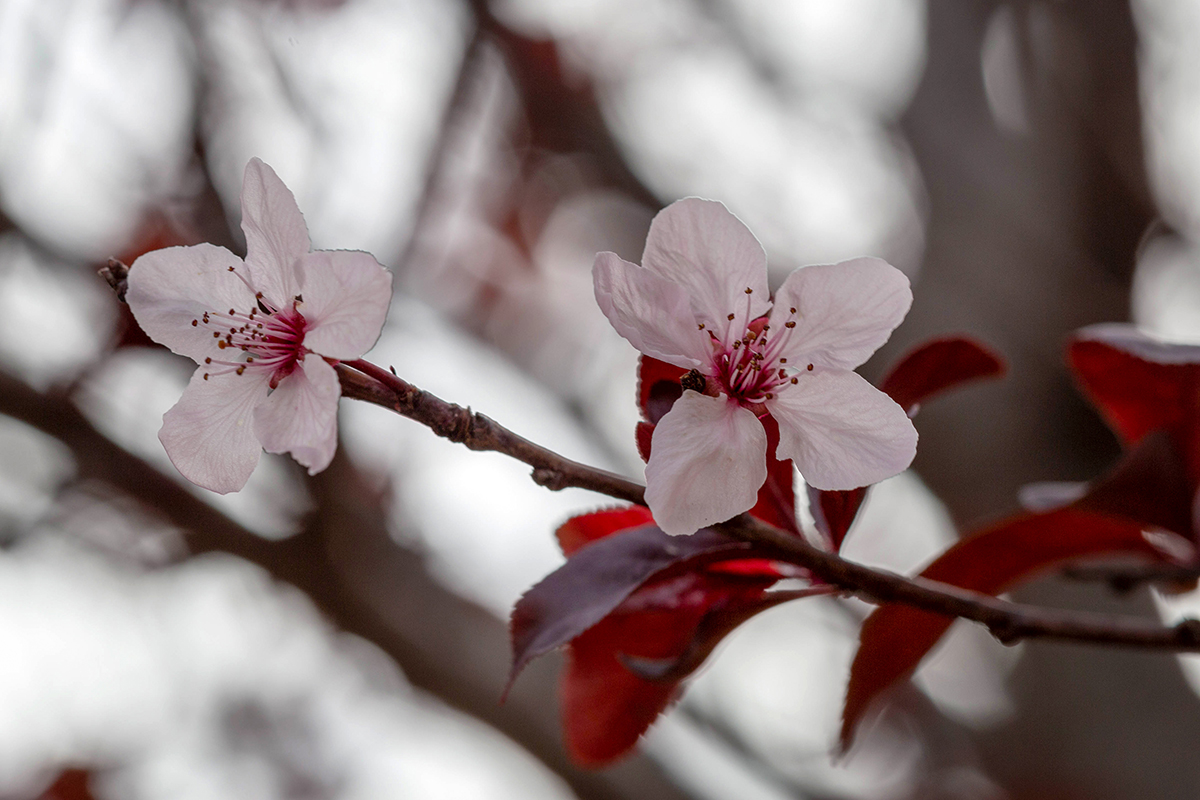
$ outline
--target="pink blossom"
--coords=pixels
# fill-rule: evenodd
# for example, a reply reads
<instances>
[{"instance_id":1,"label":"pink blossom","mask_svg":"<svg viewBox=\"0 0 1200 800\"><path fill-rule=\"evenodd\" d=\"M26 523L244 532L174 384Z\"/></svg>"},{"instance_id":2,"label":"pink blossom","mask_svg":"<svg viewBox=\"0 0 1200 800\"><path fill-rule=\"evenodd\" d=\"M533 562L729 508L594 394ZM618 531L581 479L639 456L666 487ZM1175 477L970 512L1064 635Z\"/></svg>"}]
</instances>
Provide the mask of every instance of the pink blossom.
<instances>
[{"instance_id":1,"label":"pink blossom","mask_svg":"<svg viewBox=\"0 0 1200 800\"><path fill-rule=\"evenodd\" d=\"M750 509L766 477L767 435L760 420L769 414L779 426L778 459L792 459L808 483L818 489L849 489L877 482L907 468L915 454L917 434L902 408L853 371L881 346L908 311L912 298L907 277L881 259L865 258L798 269L788 276L772 301L767 284L766 255L754 235L720 203L690 197L672 204L657 215L651 225L640 267L609 252L597 254L593 272L597 302L616 330L642 353L692 371L684 379L685 391L654 429L646 475L646 500L659 526L670 534L687 534Z\"/></svg>"},{"instance_id":2,"label":"pink blossom","mask_svg":"<svg viewBox=\"0 0 1200 800\"><path fill-rule=\"evenodd\" d=\"M161 249L139 257L130 268L127 301L140 326L154 340L199 364L179 402L164 415L159 437L175 467L191 482L220 493L241 490L255 467L262 449L275 453L289 452L314 475L329 465L336 447L339 382L331 362L358 358L375 344L385 320L391 296L391 275L368 253L353 251L312 251L306 224L290 191L269 166L254 158L246 166L241 200L248 253L245 262L224 248L209 244Z\"/></svg>"}]
</instances>

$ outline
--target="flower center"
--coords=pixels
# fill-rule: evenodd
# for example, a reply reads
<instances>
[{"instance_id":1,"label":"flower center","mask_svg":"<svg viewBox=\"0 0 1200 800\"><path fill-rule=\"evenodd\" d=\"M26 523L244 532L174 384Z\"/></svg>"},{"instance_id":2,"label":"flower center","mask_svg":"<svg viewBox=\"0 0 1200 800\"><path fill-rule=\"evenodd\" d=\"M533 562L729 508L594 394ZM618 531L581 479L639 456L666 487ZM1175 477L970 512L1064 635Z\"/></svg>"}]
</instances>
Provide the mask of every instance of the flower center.
<instances>
[{"instance_id":1,"label":"flower center","mask_svg":"<svg viewBox=\"0 0 1200 800\"><path fill-rule=\"evenodd\" d=\"M800 369L795 365L789 365L787 357L782 355L796 325L797 309L792 307L781 331L772 331L766 316L751 320L738 339L736 330L727 329L725 339L720 339L710 332L713 348L713 355L708 377L716 382L718 390L743 407L757 406L756 413L765 413L762 404L775 398L778 394L799 383ZM813 371L813 364L807 364L806 371ZM753 291L748 287L745 291L749 296ZM728 318L731 322L735 316L731 313Z\"/></svg>"},{"instance_id":2,"label":"flower center","mask_svg":"<svg viewBox=\"0 0 1200 800\"><path fill-rule=\"evenodd\" d=\"M302 296L296 295L290 307L277 308L265 299L262 292L255 291L256 305L244 311L236 309L206 311L198 318L192 320L192 326L210 329L219 349L229 354L228 359L205 358L204 364L219 368L204 373L205 380L214 375L233 373L242 375L249 371L270 374L270 388L275 388L281 380L291 374L308 351L303 345L307 322L299 308L303 303ZM243 281L250 289L255 290L234 267L229 267L228 271Z\"/></svg>"}]
</instances>

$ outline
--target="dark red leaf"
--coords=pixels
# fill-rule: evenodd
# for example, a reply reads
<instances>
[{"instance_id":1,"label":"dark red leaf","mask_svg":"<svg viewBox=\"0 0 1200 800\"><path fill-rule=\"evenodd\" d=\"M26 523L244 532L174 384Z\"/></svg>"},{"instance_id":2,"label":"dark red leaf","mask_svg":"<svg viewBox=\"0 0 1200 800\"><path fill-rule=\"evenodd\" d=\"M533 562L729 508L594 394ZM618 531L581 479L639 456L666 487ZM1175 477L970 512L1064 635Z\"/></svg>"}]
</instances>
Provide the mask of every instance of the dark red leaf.
<instances>
[{"instance_id":1,"label":"dark red leaf","mask_svg":"<svg viewBox=\"0 0 1200 800\"><path fill-rule=\"evenodd\" d=\"M817 528L832 544L835 551L839 550L851 525L855 519L869 487L861 487L849 490L819 490L807 485L807 491L810 503L810 510Z\"/></svg>"},{"instance_id":2,"label":"dark red leaf","mask_svg":"<svg viewBox=\"0 0 1200 800\"><path fill-rule=\"evenodd\" d=\"M1144 537L1142 521L1106 515L1071 507L1036 515L1028 515L1005 521L963 540L951 547L921 573L922 577L989 594L997 594L1043 570L1081 556L1115 553L1135 553L1162 560L1164 554ZM859 650L852 666L843 717L841 739L843 748L849 748L856 727L873 700L889 686L912 672L950 626L951 618L901 605L883 605L870 615L861 629Z\"/></svg>"},{"instance_id":3,"label":"dark red leaf","mask_svg":"<svg viewBox=\"0 0 1200 800\"><path fill-rule=\"evenodd\" d=\"M55 781L39 796L38 800L93 800L93 795L90 789L90 772L82 769L67 769L61 773Z\"/></svg>"},{"instance_id":4,"label":"dark red leaf","mask_svg":"<svg viewBox=\"0 0 1200 800\"><path fill-rule=\"evenodd\" d=\"M895 365L879 387L911 415L919 404L941 392L967 382L1003 374L1005 366L1001 357L974 340L963 337L948 337L929 341L910 352Z\"/></svg>"},{"instance_id":5,"label":"dark red leaf","mask_svg":"<svg viewBox=\"0 0 1200 800\"><path fill-rule=\"evenodd\" d=\"M1144 527L1156 527L1165 529L1186 537L1192 536L1194 491L1188 479L1186 468L1173 439L1167 432L1159 430L1144 436L1135 448L1124 456L1110 473L1093 483L1073 505L1077 509L1134 519Z\"/></svg>"},{"instance_id":6,"label":"dark red leaf","mask_svg":"<svg viewBox=\"0 0 1200 800\"><path fill-rule=\"evenodd\" d=\"M779 439L778 423L769 415L760 419L767 434L768 446L767 466L768 476L758 493L756 505L749 510L750 514L774 526L799 534L795 511L795 470L791 460L780 461L775 457Z\"/></svg>"},{"instance_id":7,"label":"dark red leaf","mask_svg":"<svg viewBox=\"0 0 1200 800\"><path fill-rule=\"evenodd\" d=\"M513 648L513 662L509 685L529 661L566 643L599 622L639 587L651 579L716 560L734 558L751 547L706 528L690 536L670 537L652 524L617 532L578 549L564 564L526 592L514 607L510 625Z\"/></svg>"},{"instance_id":8,"label":"dark red leaf","mask_svg":"<svg viewBox=\"0 0 1200 800\"><path fill-rule=\"evenodd\" d=\"M682 394L680 380L687 370L644 355L639 360L638 389L638 403L644 419L654 425L669 411L673 404Z\"/></svg>"},{"instance_id":9,"label":"dark red leaf","mask_svg":"<svg viewBox=\"0 0 1200 800\"><path fill-rule=\"evenodd\" d=\"M761 596L769 581L732 581L692 572L646 586L628 599L620 608L570 642L568 669L562 684L562 707L564 734L569 754L576 762L588 766L602 766L625 754L663 710L677 697L679 683L692 669L678 669L658 679L647 679L631 671L629 664L643 662L675 664L685 657L694 670L704 658L697 654L697 637L704 639L700 646L710 652L716 641L705 630L707 621L731 614L738 617L736 609L744 604L762 610Z\"/></svg>"},{"instance_id":10,"label":"dark red leaf","mask_svg":"<svg viewBox=\"0 0 1200 800\"><path fill-rule=\"evenodd\" d=\"M1098 325L1079 330L1068 348L1068 361L1083 391L1100 412L1110 427L1127 446L1134 445L1151 431L1165 429L1175 432L1189 420L1194 431L1200 388L1200 347L1156 342L1126 325Z\"/></svg>"},{"instance_id":11,"label":"dark red leaf","mask_svg":"<svg viewBox=\"0 0 1200 800\"><path fill-rule=\"evenodd\" d=\"M652 436L655 426L654 424L643 421L639 421L636 426L635 433L637 447L639 454L644 461L648 462L650 457Z\"/></svg>"}]
</instances>

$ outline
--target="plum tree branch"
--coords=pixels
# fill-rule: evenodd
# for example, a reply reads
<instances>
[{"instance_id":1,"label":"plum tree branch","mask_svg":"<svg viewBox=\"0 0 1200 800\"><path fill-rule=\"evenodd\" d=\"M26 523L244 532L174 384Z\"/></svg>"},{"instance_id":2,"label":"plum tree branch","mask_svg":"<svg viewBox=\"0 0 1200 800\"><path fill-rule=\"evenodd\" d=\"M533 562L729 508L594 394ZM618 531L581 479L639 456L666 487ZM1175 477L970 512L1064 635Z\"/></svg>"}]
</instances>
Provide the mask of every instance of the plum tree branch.
<instances>
[{"instance_id":1,"label":"plum tree branch","mask_svg":"<svg viewBox=\"0 0 1200 800\"><path fill-rule=\"evenodd\" d=\"M819 579L873 603L899 603L949 617L968 619L986 626L1001 642L1010 643L1027 639L1050 639L1177 652L1200 652L1200 620L1186 620L1170 627L1133 617L1042 608L1000 600L992 596L917 577L912 578L858 564L815 547L802 538L744 514L714 527L734 538L766 547L780 560L806 568ZM619 476L574 462L523 438L485 416L447 402L366 361L360 360L337 365L344 396L374 403L425 425L439 435L474 449L502 453L533 467L534 482L555 490L570 487L583 488L644 506L644 487Z\"/></svg>"}]
</instances>

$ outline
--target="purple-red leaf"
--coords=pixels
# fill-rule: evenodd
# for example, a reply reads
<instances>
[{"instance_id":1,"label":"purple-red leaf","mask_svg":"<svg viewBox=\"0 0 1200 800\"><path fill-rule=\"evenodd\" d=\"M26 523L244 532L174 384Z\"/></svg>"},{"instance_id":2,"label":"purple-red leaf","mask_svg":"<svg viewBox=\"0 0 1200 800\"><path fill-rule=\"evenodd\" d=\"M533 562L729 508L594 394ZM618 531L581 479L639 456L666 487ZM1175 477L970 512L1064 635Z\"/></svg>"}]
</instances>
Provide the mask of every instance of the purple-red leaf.
<instances>
[{"instance_id":1,"label":"purple-red leaf","mask_svg":"<svg viewBox=\"0 0 1200 800\"><path fill-rule=\"evenodd\" d=\"M911 415L919 404L941 392L973 380L1002 375L1006 367L1001 357L974 340L964 337L948 337L929 341L906 355L891 370L879 387Z\"/></svg>"},{"instance_id":2,"label":"purple-red leaf","mask_svg":"<svg viewBox=\"0 0 1200 800\"><path fill-rule=\"evenodd\" d=\"M625 754L665 708L678 696L679 682L700 663L719 639L718 630L726 617L745 619L738 611L744 607L763 610L762 594L772 581L765 579L734 579L697 572L689 572L642 587L611 614L570 642L568 668L562 684L562 709L564 734L569 754L578 763L589 766L602 766ZM664 663L662 674L651 679L637 672Z\"/></svg>"},{"instance_id":3,"label":"purple-red leaf","mask_svg":"<svg viewBox=\"0 0 1200 800\"><path fill-rule=\"evenodd\" d=\"M1162 560L1164 553L1143 535L1144 524L1138 520L1106 515L1071 507L1042 514L1017 517L959 541L920 573L925 578L988 594L998 594L1034 574L1068 560L1084 556L1114 553L1134 553ZM883 605L870 615L861 629L859 650L852 666L843 717L841 740L844 749L850 746L856 727L873 700L893 683L909 675L950 626L951 618L901 605Z\"/></svg>"},{"instance_id":4,"label":"purple-red leaf","mask_svg":"<svg viewBox=\"0 0 1200 800\"><path fill-rule=\"evenodd\" d=\"M666 572L685 569L723 558L733 558L751 547L706 528L690 536L669 536L654 525L645 525L601 538L579 549L564 564L526 592L514 607L510 623L513 649L513 662L509 686L529 661L567 643L602 620L633 592L652 578L662 578Z\"/></svg>"}]
</instances>

